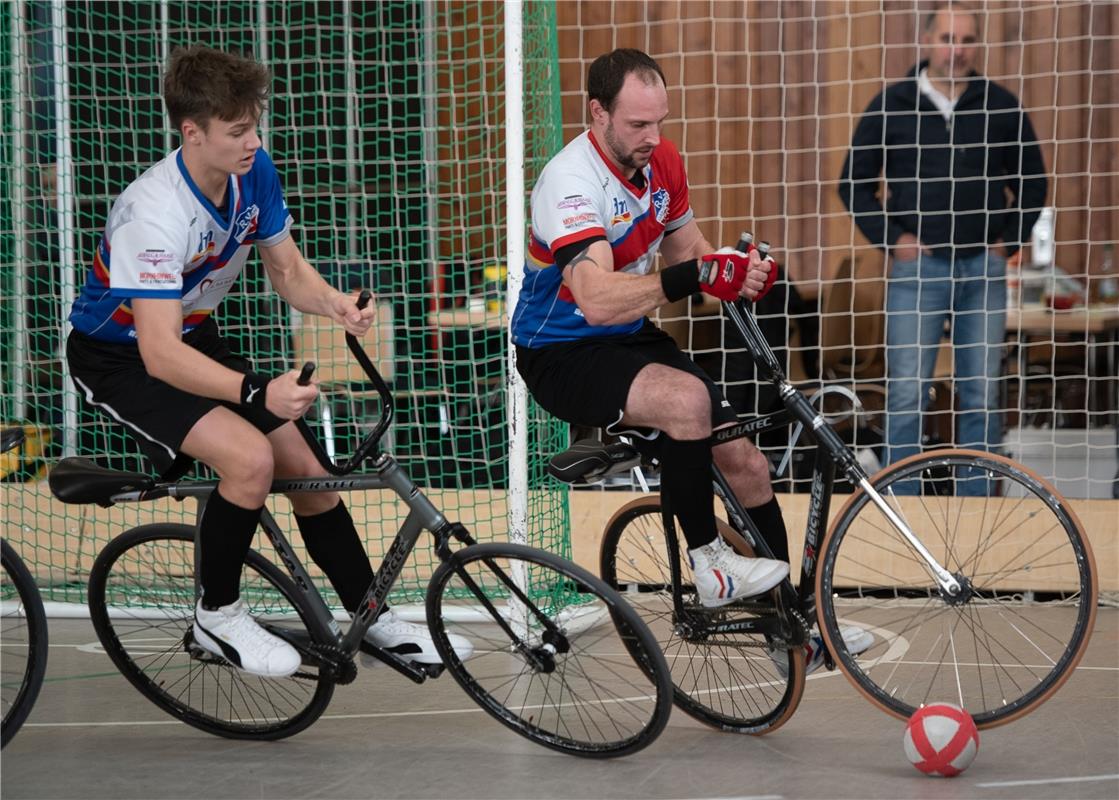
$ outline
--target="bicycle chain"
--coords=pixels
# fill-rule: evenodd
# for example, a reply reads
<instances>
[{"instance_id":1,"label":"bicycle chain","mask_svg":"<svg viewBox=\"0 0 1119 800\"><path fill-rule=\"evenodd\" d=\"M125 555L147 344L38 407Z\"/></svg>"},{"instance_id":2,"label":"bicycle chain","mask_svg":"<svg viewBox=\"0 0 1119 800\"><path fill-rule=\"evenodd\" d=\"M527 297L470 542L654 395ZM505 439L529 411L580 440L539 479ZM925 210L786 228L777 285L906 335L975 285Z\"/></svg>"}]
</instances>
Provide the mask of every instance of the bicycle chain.
<instances>
[{"instance_id":1,"label":"bicycle chain","mask_svg":"<svg viewBox=\"0 0 1119 800\"><path fill-rule=\"evenodd\" d=\"M719 633L702 638L702 643L708 645L715 645L727 647L763 649L772 649L770 642L764 640L760 641L756 639L749 640L727 639L721 638ZM688 613L712 618L719 617L725 617L729 610L743 610L743 607L733 607L707 608L699 606L688 609ZM809 625L804 615L796 609L788 608L787 613L799 623L801 630L808 631Z\"/></svg>"},{"instance_id":2,"label":"bicycle chain","mask_svg":"<svg viewBox=\"0 0 1119 800\"><path fill-rule=\"evenodd\" d=\"M324 674L339 685L346 685L352 683L357 677L357 668L353 659L345 657L340 647L331 644L315 643L311 645L310 650L321 657L323 662L320 668L320 675L316 675L298 672L293 676L315 681Z\"/></svg>"}]
</instances>

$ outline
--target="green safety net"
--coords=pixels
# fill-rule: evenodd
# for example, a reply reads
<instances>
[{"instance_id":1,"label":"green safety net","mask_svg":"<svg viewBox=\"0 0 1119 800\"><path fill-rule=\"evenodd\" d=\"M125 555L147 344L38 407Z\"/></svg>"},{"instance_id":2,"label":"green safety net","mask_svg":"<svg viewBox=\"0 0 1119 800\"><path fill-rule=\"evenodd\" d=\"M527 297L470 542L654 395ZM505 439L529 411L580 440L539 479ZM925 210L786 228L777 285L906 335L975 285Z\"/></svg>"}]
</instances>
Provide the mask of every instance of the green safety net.
<instances>
[{"instance_id":1,"label":"green safety net","mask_svg":"<svg viewBox=\"0 0 1119 800\"><path fill-rule=\"evenodd\" d=\"M3 107L0 270L1 422L24 427L25 442L4 456L0 495L4 532L40 581L46 599L82 602L91 561L110 538L141 522L194 522L194 502L163 501L103 508L63 505L50 498L44 474L64 453L92 457L105 466L149 471L130 437L79 398L61 363L69 302L86 273L112 201L129 182L179 144L163 113L159 76L171 47L198 42L253 55L273 70L273 94L261 124L262 138L279 171L301 251L326 279L341 290L373 289L379 318L364 344L396 394L396 418L384 445L450 520L461 520L482 541L507 538L506 495L510 476L507 437L505 303L505 184L504 5L500 2L193 0L188 2L0 3L0 97ZM260 372L275 374L314 359L324 392L307 419L339 461L349 455L380 412L375 395L359 374L335 328L291 311L271 289L256 255L216 316L221 329ZM554 6L549 2L524 4L524 102L526 174L534 175L561 144ZM566 445L567 428L529 404L529 544L570 555L566 493L544 474L545 459ZM346 498L376 562L408 510L386 492L363 492ZM420 599L435 557L422 539L393 596L397 602ZM303 552L285 500L272 508Z\"/></svg>"}]
</instances>

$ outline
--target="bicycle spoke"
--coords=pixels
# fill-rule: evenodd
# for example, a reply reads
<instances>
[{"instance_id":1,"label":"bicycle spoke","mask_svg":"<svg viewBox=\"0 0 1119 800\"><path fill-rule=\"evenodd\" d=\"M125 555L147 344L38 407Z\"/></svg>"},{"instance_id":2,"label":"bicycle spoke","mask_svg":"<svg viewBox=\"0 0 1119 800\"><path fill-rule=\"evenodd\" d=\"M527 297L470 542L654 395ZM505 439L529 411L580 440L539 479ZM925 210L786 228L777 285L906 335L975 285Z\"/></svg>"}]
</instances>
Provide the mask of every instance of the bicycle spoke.
<instances>
[{"instance_id":1,"label":"bicycle spoke","mask_svg":"<svg viewBox=\"0 0 1119 800\"><path fill-rule=\"evenodd\" d=\"M862 493L852 498L826 539L821 560L821 613L829 619L852 618L876 634L872 648L856 656L838 653L843 672L884 709L903 717L925 701L957 698L982 727L1011 720L1045 700L1064 681L1086 645L1095 602L1088 598L1090 559L1083 536L1061 500L1054 499L1018 465L994 456L953 450L945 455L931 453L903 461L875 479L915 534L962 583L960 593L949 598L913 564L914 557L882 537L892 529L883 527L878 508ZM914 482L952 487L947 491L907 497L895 494L890 487ZM977 479L1000 494L968 497L954 493ZM829 638L835 642L839 622L829 622Z\"/></svg>"}]
</instances>

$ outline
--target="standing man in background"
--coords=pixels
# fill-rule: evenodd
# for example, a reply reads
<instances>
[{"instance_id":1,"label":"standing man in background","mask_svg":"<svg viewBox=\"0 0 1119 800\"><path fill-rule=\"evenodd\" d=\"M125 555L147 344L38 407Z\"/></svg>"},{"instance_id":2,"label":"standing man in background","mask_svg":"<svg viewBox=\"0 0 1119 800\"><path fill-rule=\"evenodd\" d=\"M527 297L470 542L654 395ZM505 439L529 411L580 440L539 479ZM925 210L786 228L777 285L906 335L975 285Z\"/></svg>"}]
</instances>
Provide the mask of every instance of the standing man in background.
<instances>
[{"instance_id":1,"label":"standing man in background","mask_svg":"<svg viewBox=\"0 0 1119 800\"><path fill-rule=\"evenodd\" d=\"M951 326L959 407L955 439L958 446L994 450L1002 439L997 387L1006 322L1006 261L1028 237L1046 197L1047 181L1040 149L1031 122L1012 93L975 71L982 55L980 14L962 2L941 2L922 21L922 43L928 56L904 78L873 98L859 122L839 182L839 195L867 240L888 253L886 302L887 462L892 463L920 451L925 385L931 379L946 320ZM883 174L886 194L878 195ZM979 483L962 489L983 491Z\"/></svg>"}]
</instances>

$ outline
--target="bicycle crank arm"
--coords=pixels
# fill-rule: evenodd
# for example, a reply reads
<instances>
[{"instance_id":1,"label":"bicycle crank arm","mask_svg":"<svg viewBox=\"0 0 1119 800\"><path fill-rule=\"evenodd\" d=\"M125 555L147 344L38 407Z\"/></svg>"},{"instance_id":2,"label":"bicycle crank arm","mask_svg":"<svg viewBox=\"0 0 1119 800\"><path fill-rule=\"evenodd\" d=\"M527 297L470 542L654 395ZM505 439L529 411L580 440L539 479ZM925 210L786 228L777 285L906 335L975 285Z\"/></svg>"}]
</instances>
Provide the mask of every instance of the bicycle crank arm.
<instances>
[{"instance_id":1,"label":"bicycle crank arm","mask_svg":"<svg viewBox=\"0 0 1119 800\"><path fill-rule=\"evenodd\" d=\"M363 641L360 646L361 652L371 656L418 684L422 684L430 677L437 677L445 669L443 664L423 664L402 658L372 644L367 641Z\"/></svg>"}]
</instances>

